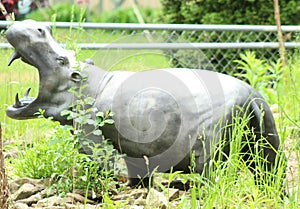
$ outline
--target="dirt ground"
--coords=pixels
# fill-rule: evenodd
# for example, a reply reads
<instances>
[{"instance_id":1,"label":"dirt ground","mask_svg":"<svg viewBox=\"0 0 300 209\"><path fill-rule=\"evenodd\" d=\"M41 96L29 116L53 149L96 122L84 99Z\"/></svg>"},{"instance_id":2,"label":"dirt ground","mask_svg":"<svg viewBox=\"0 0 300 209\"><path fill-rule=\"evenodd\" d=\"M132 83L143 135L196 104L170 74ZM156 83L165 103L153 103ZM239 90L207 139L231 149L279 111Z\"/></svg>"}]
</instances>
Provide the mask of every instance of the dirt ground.
<instances>
[{"instance_id":1,"label":"dirt ground","mask_svg":"<svg viewBox=\"0 0 300 209\"><path fill-rule=\"evenodd\" d=\"M291 153L287 155L287 175L288 185L289 189L294 188L292 187L298 186L299 180L298 171L299 167L299 163L297 159L297 155L296 154L294 150L293 152L292 142L287 140L284 145L286 152L287 153Z\"/></svg>"}]
</instances>

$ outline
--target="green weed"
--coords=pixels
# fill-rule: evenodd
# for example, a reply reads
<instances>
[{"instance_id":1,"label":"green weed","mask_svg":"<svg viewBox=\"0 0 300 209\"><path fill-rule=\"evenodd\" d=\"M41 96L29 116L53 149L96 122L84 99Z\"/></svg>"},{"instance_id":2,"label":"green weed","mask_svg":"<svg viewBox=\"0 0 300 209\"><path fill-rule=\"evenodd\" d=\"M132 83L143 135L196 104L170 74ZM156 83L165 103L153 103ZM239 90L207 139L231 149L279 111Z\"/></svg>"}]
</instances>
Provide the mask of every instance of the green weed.
<instances>
[{"instance_id":1,"label":"green weed","mask_svg":"<svg viewBox=\"0 0 300 209\"><path fill-rule=\"evenodd\" d=\"M237 73L234 75L240 77L248 82L253 87L261 93L268 102L273 103L275 99L271 91L270 93L270 88L276 88L277 83L281 80L281 65L279 59L276 63L272 62L270 64L263 60L256 58L255 52L246 51L245 54L240 54L241 60L234 60L241 65L237 68L243 72L241 73Z\"/></svg>"}]
</instances>

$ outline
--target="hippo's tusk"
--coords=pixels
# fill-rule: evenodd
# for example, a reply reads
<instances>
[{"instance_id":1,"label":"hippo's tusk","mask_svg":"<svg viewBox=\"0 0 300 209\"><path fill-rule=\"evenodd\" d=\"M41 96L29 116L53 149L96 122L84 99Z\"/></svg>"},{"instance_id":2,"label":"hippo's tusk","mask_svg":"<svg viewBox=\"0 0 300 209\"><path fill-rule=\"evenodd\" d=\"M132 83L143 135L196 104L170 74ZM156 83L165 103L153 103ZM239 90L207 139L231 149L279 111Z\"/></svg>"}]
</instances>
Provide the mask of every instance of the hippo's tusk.
<instances>
[{"instance_id":1,"label":"hippo's tusk","mask_svg":"<svg viewBox=\"0 0 300 209\"><path fill-rule=\"evenodd\" d=\"M21 58L21 55L16 51L15 51L10 58L9 63L8 61L8 66L10 66L14 60L19 59L17 58Z\"/></svg>"},{"instance_id":2,"label":"hippo's tusk","mask_svg":"<svg viewBox=\"0 0 300 209\"><path fill-rule=\"evenodd\" d=\"M24 95L25 98L27 98L31 89L30 86L26 91Z\"/></svg>"},{"instance_id":3,"label":"hippo's tusk","mask_svg":"<svg viewBox=\"0 0 300 209\"><path fill-rule=\"evenodd\" d=\"M14 103L13 107L18 108L22 107L24 105L20 102L18 94L18 92L15 97L15 105Z\"/></svg>"}]
</instances>

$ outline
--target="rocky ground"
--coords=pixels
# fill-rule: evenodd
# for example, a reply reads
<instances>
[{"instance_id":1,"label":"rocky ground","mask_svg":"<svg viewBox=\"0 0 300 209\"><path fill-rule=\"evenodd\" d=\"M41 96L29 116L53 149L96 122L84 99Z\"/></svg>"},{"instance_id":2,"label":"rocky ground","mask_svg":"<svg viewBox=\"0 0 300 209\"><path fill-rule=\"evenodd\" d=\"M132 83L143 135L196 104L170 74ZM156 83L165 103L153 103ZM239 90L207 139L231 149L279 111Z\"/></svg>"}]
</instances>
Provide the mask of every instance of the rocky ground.
<instances>
[{"instance_id":1,"label":"rocky ground","mask_svg":"<svg viewBox=\"0 0 300 209\"><path fill-rule=\"evenodd\" d=\"M27 209L31 208L40 209L90 209L103 208L102 201L103 196L92 194L90 191L87 196L85 190L75 190L71 193L68 193L63 197L58 196L55 190L49 189L50 181L48 180L41 180L26 178L21 178L11 182L9 186L11 194L10 197L12 208L19 209ZM127 188L123 191L110 197L111 201L122 208L142 209L147 208L177 208L179 203L178 198L184 195L188 196L188 192L177 189L171 188L161 191L157 186L149 190L145 188L131 189ZM294 153L289 157L288 174L288 179L291 183L292 178L295 179L298 169L298 162ZM160 179L161 183L166 185L169 182ZM294 184L289 186L296 186Z\"/></svg>"},{"instance_id":2,"label":"rocky ground","mask_svg":"<svg viewBox=\"0 0 300 209\"><path fill-rule=\"evenodd\" d=\"M42 209L86 209L103 208L102 202L103 196L94 194L89 191L87 196L85 190L75 190L71 193L67 193L64 197L58 196L56 191L49 189L51 184L50 180L42 180L26 178L22 178L9 182L10 193L10 208L19 209L27 209L31 208ZM153 208L177 208L179 203L178 198L184 195L188 198L189 194L188 191L184 191L177 189L171 188L161 191L158 186L149 190L144 188L132 189L127 188L123 191L117 194L110 196L110 200L114 202L114 204L120 206L119 208L130 208L134 209ZM287 178L289 182L289 188L294 189L298 184L298 168L299 164L297 154L292 150L296 150L292 146L292 142L286 140L285 145L285 149L288 154L288 159ZM5 156L12 157L15 153L5 153ZM168 183L161 179L160 182L163 185Z\"/></svg>"},{"instance_id":3,"label":"rocky ground","mask_svg":"<svg viewBox=\"0 0 300 209\"><path fill-rule=\"evenodd\" d=\"M90 192L85 199L85 190L76 190L71 193L69 193L64 197L57 196L55 191L47 189L50 183L45 180L39 180L27 178L21 178L23 179L18 179L10 183L11 197L11 203L15 209L26 209L30 208L43 209L89 209L102 208L103 206L101 202L103 196L94 196ZM115 195L109 198L116 204L120 206L124 205L124 208L130 208L135 209L148 207L167 208L176 208L177 204L175 200L186 192L170 188L163 192L153 188L149 190L144 188L140 188L138 189L130 189Z\"/></svg>"}]
</instances>

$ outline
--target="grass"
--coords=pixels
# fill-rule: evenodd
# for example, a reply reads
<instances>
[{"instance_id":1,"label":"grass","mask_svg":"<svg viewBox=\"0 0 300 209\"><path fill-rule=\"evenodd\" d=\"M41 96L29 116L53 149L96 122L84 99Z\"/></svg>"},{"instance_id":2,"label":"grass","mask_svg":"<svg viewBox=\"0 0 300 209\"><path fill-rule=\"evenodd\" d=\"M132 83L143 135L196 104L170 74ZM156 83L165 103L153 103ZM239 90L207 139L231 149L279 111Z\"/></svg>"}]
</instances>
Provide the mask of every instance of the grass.
<instances>
[{"instance_id":1,"label":"grass","mask_svg":"<svg viewBox=\"0 0 300 209\"><path fill-rule=\"evenodd\" d=\"M176 173L168 175L162 174L170 181L177 178L185 179L184 181L190 180L192 184L190 191L177 199L177 208L267 208L299 208L299 190L295 189L292 194L282 202L278 194L278 186L267 187L262 191L258 189L251 175L243 163L233 154L226 162L215 165L217 169L212 172L210 178L199 175L184 175ZM10 142L6 149L16 147L20 150L27 151L33 147L40 148L42 151L45 145L53 149L61 149L58 147L52 147L48 144L54 131L60 131L58 126L52 122L44 119L39 119L23 121L11 120L5 114L6 107L14 102L15 92L22 94L28 87L32 87L31 96L36 96L38 88L38 76L36 70L20 61L15 61L10 68L5 65L13 51L11 50L1 50L1 63L5 63L0 66L0 96L1 100L0 109L0 120L2 124L4 140ZM272 102L278 104L278 110L275 115L278 129L282 142L285 146L285 151L289 161L293 160L298 165L294 166L294 172L298 173L298 166L300 155L298 137L299 139L300 103L299 83L300 75L297 71L300 67L299 55L294 58L290 58L290 64L282 70L288 72L286 77L276 84L272 90L273 94L272 98ZM108 70L124 70L137 71L154 68L170 67L168 61L160 51L125 51L120 50L108 51L89 51L77 51L78 59L81 60L92 57L97 65ZM66 39L74 43L87 41L87 39L92 39L96 42L118 42L119 36L109 35L100 31L93 33L83 31L79 31L79 35L73 34L66 30L56 30L56 38L61 41ZM299 179L298 174L294 176L289 172L289 183L290 187L298 186ZM119 205L115 203L105 194L104 202L110 207ZM17 175L22 175L10 167L10 177L13 178ZM42 157L39 166L43 164ZM64 136L61 132L59 136ZM125 205L120 205L121 209ZM49 156L55 157L55 154ZM33 152L32 155L38 154ZM199 182L203 182L202 186Z\"/></svg>"}]
</instances>

